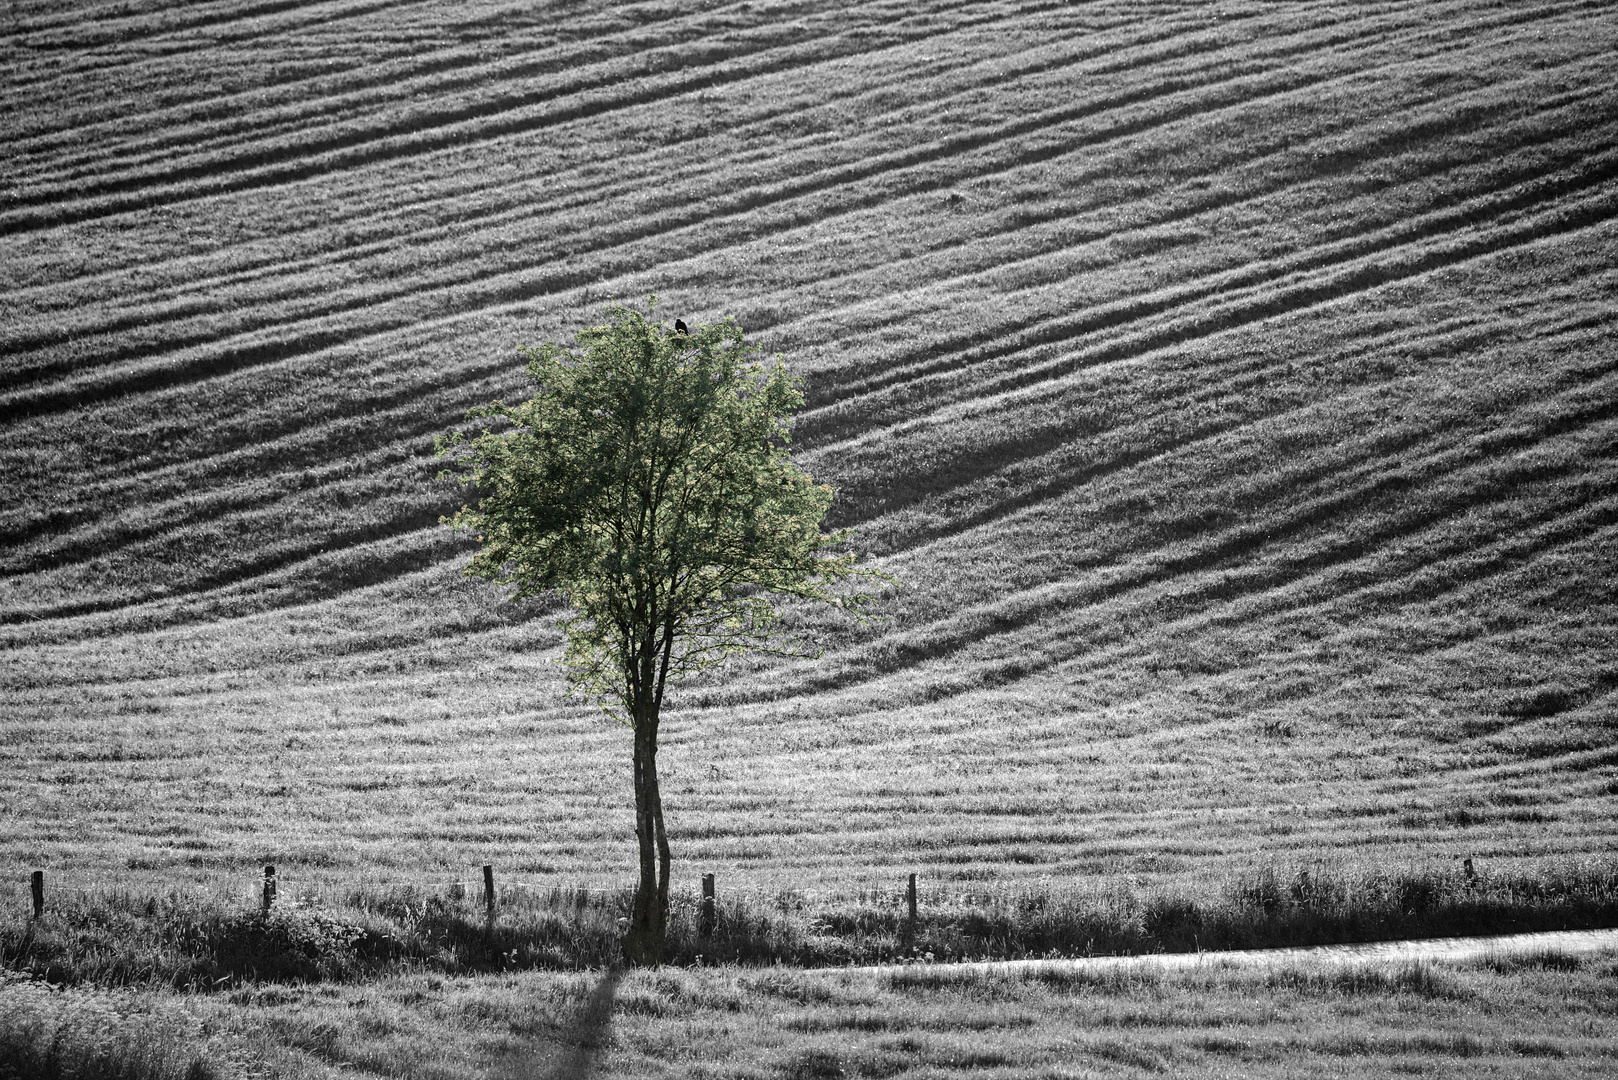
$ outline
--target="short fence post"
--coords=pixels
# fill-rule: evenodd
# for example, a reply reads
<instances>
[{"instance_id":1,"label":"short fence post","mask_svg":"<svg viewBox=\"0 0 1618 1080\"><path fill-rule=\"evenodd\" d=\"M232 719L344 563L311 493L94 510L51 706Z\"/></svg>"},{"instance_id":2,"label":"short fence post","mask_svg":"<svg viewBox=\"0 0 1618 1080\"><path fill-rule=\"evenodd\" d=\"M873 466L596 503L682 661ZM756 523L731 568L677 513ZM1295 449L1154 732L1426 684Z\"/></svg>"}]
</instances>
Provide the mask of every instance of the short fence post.
<instances>
[{"instance_id":1,"label":"short fence post","mask_svg":"<svg viewBox=\"0 0 1618 1080\"><path fill-rule=\"evenodd\" d=\"M495 907L495 897L494 876L492 864L485 864L483 868L484 890L485 903L490 918L492 919Z\"/></svg>"},{"instance_id":2,"label":"short fence post","mask_svg":"<svg viewBox=\"0 0 1618 1080\"><path fill-rule=\"evenodd\" d=\"M917 919L917 904L916 873L910 873L908 877L907 893L908 909L908 919L906 929L906 941L913 941Z\"/></svg>"},{"instance_id":3,"label":"short fence post","mask_svg":"<svg viewBox=\"0 0 1618 1080\"><path fill-rule=\"evenodd\" d=\"M36 919L42 916L44 908L44 874L42 870L35 870L31 876L31 885L33 908L33 915Z\"/></svg>"},{"instance_id":4,"label":"short fence post","mask_svg":"<svg viewBox=\"0 0 1618 1080\"><path fill-rule=\"evenodd\" d=\"M461 881L457 880L450 883L450 898L458 901L464 899L465 895L465 884Z\"/></svg>"},{"instance_id":5,"label":"short fence post","mask_svg":"<svg viewBox=\"0 0 1618 1080\"><path fill-rule=\"evenodd\" d=\"M266 864L264 868L264 878L262 896L262 908L265 913L269 912L275 902L277 893L276 872L274 865Z\"/></svg>"},{"instance_id":6,"label":"short fence post","mask_svg":"<svg viewBox=\"0 0 1618 1080\"><path fill-rule=\"evenodd\" d=\"M715 926L715 875L711 873L705 873L702 878L702 899L700 915L699 932L702 937L707 938L712 934Z\"/></svg>"}]
</instances>

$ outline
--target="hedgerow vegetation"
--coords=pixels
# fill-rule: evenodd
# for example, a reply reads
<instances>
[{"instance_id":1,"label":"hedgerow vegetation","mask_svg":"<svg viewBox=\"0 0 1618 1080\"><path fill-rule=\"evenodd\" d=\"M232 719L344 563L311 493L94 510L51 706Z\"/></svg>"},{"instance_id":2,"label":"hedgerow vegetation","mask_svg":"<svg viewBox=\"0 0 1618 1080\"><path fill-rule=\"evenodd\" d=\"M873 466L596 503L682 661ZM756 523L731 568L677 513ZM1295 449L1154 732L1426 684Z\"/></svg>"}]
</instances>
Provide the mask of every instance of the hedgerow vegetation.
<instances>
[{"instance_id":1,"label":"hedgerow vegetation","mask_svg":"<svg viewBox=\"0 0 1618 1080\"><path fill-rule=\"evenodd\" d=\"M367 933L406 925L378 902L493 862L504 887L615 895L633 864L626 744L584 703L563 698L553 606L509 603L458 575L470 552L436 523L463 495L436 480L430 440L474 405L523 393L518 345L566 339L608 303L658 296L691 325L728 316L807 381L792 445L872 564L905 582L869 630L791 610L788 626L825 646L818 662L750 659L688 684L667 703L661 760L675 860L786 935L772 897L799 891L809 912L859 912L914 871L935 898L1041 895L1088 913L1106 894L1183 903L1203 928L1240 906L1237 885L1273 865L1280 893L1317 860L1334 880L1455 882L1468 856L1488 882L1559 880L1616 839L1618 441L1618 11L1608 2L942 4L768 2L546 7L514 3L59 5L21 0L5 10L0 222L0 689L0 905L8 950L25 930L28 870L46 870L52 920L100 910L147 948L159 982L185 986L193 957L238 980L261 864ZM125 978L59 925L35 928L34 956L96 984ZM793 1035L780 1072L854 1068ZM1242 1068L1283 1073L1296 1062L1263 1029ZM211 945L162 945L169 896ZM286 1037L316 1056L355 1036L349 1022Z\"/></svg>"},{"instance_id":2,"label":"hedgerow vegetation","mask_svg":"<svg viewBox=\"0 0 1618 1080\"><path fill-rule=\"evenodd\" d=\"M1520 876L1402 873L1343 874L1316 864L1287 875L1270 866L1228 878L1214 895L1112 884L1090 888L1047 882L919 890L916 922L911 923L904 890L876 889L817 895L794 889L717 896L711 927L704 927L700 895L693 889L673 895L666 958L670 964L811 967L1142 955L1618 926L1618 867L1591 860ZM59 898L43 918L0 925L0 964L56 985L160 985L199 993L252 982L354 981L421 967L456 976L533 969L604 969L620 962L622 923L632 909L633 889L499 889L494 913L468 891L395 887L324 896L305 891L260 911L228 896L145 896L109 890Z\"/></svg>"}]
</instances>

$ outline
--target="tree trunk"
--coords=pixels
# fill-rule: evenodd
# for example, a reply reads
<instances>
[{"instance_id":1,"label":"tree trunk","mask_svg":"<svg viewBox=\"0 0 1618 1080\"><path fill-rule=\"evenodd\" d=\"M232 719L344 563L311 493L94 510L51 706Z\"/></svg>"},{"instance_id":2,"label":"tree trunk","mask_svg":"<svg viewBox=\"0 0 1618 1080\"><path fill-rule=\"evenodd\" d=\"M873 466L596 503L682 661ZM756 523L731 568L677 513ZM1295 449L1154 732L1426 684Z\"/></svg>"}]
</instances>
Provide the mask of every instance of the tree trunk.
<instances>
[{"instance_id":1,"label":"tree trunk","mask_svg":"<svg viewBox=\"0 0 1618 1080\"><path fill-rule=\"evenodd\" d=\"M660 793L656 771L656 722L642 716L636 726L634 745L634 774L636 805L636 830L639 849L640 874L628 931L623 941L624 958L630 965L649 965L661 962L665 946L668 916L668 883L670 854L664 830Z\"/></svg>"}]
</instances>

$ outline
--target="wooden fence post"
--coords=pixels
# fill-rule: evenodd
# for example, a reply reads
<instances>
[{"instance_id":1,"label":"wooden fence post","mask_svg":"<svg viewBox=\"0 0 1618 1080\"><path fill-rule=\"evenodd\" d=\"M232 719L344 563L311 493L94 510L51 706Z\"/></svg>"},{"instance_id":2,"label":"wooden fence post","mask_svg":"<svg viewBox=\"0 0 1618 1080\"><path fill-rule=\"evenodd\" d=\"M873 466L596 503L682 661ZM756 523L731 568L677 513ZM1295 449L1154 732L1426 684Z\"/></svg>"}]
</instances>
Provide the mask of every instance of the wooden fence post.
<instances>
[{"instance_id":1,"label":"wooden fence post","mask_svg":"<svg viewBox=\"0 0 1618 1080\"><path fill-rule=\"evenodd\" d=\"M908 911L908 918L905 933L905 939L907 943L913 943L917 919L917 906L916 873L910 873L908 877L907 891Z\"/></svg>"},{"instance_id":2,"label":"wooden fence post","mask_svg":"<svg viewBox=\"0 0 1618 1080\"><path fill-rule=\"evenodd\" d=\"M275 902L277 893L276 872L274 865L266 864L264 868L264 879L262 895L262 908L264 912L268 913Z\"/></svg>"},{"instance_id":3,"label":"wooden fence post","mask_svg":"<svg viewBox=\"0 0 1618 1080\"><path fill-rule=\"evenodd\" d=\"M490 918L493 918L495 907L495 894L493 864L484 864L483 871L485 904Z\"/></svg>"},{"instance_id":4,"label":"wooden fence post","mask_svg":"<svg viewBox=\"0 0 1618 1080\"><path fill-rule=\"evenodd\" d=\"M699 932L704 939L712 935L715 925L715 875L711 873L705 873L702 878L702 899L700 915Z\"/></svg>"},{"instance_id":5,"label":"wooden fence post","mask_svg":"<svg viewBox=\"0 0 1618 1080\"><path fill-rule=\"evenodd\" d=\"M35 870L31 876L31 885L33 908L33 915L36 919L42 916L44 908L44 874L42 870Z\"/></svg>"}]
</instances>

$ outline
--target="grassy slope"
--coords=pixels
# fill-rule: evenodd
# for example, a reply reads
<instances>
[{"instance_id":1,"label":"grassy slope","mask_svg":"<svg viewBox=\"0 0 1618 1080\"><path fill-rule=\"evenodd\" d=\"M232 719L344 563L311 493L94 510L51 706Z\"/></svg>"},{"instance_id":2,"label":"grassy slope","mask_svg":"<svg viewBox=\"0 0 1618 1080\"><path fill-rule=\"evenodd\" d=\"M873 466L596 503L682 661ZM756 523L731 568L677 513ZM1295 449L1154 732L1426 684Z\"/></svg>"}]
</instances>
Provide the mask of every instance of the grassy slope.
<instances>
[{"instance_id":1,"label":"grassy slope","mask_svg":"<svg viewBox=\"0 0 1618 1080\"><path fill-rule=\"evenodd\" d=\"M869 634L795 614L829 648L817 664L741 663L678 698L662 755L680 872L718 869L726 886L844 888L914 869L938 878L1091 876L1207 884L1269 858L1447 866L1460 853L1499 863L1611 850L1618 762L1613 746L1618 306L1618 19L1613 4L1145 5L668 4L548 12L486 4L119 6L74 19L19 3L5 42L0 442L11 497L0 514L0 667L7 712L0 756L0 904L15 910L22 867L45 866L62 883L197 880L247 889L253 863L275 860L294 884L404 877L492 860L515 880L619 882L631 864L624 739L587 707L560 699L550 611L505 606L455 575L465 551L432 523L461 496L434 481L428 443L470 404L522 392L515 345L566 336L608 300L660 293L669 319L737 318L809 379L796 444L812 471L840 488L835 517L909 586Z\"/></svg>"}]
</instances>

